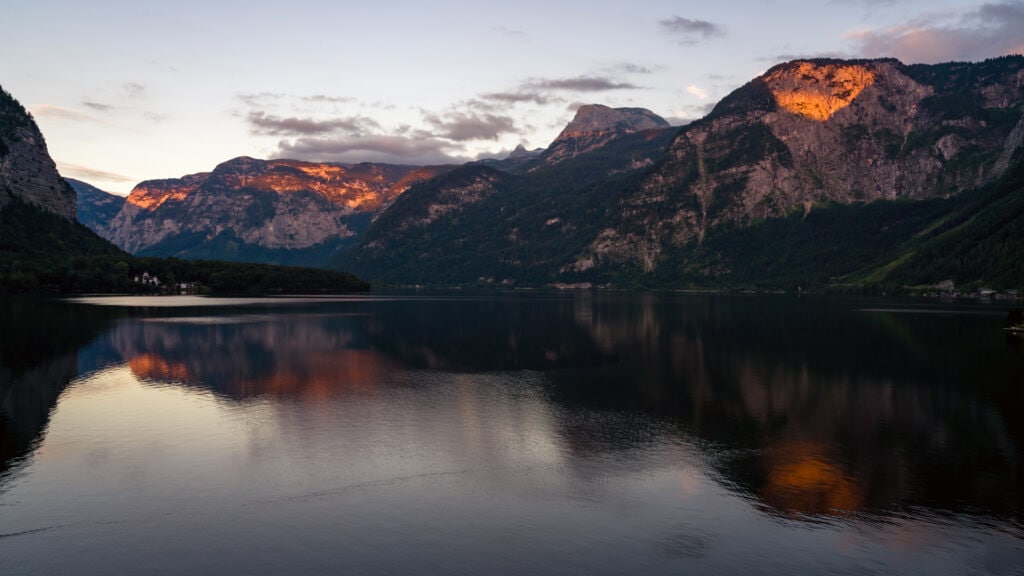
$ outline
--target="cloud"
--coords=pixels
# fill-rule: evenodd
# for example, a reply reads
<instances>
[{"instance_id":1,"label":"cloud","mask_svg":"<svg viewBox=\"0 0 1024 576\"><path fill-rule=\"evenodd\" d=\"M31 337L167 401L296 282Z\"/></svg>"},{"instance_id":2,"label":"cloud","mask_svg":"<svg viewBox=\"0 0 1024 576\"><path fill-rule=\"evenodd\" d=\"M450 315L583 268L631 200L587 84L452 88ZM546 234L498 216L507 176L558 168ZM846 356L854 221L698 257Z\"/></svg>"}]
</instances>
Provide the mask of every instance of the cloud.
<instances>
[{"instance_id":1,"label":"cloud","mask_svg":"<svg viewBox=\"0 0 1024 576\"><path fill-rule=\"evenodd\" d=\"M694 85L686 86L686 92L696 97L701 100L707 99L708 95L706 91Z\"/></svg>"},{"instance_id":2,"label":"cloud","mask_svg":"<svg viewBox=\"0 0 1024 576\"><path fill-rule=\"evenodd\" d=\"M510 116L470 111L458 111L449 113L442 116L431 114L426 115L424 120L436 130L436 135L445 138L456 141L487 140L497 140L502 134L516 132L516 124Z\"/></svg>"},{"instance_id":3,"label":"cloud","mask_svg":"<svg viewBox=\"0 0 1024 576\"><path fill-rule=\"evenodd\" d=\"M665 119L674 126L679 126L687 124L702 118L712 111L718 102L708 102L703 104L697 105L687 106L682 109L673 110L671 116L665 116Z\"/></svg>"},{"instance_id":4,"label":"cloud","mask_svg":"<svg viewBox=\"0 0 1024 576\"><path fill-rule=\"evenodd\" d=\"M355 102L355 98L344 96L337 96L321 94L305 95L288 94L281 92L260 92L258 93L245 93L237 95L238 100L250 107L258 108L263 107L272 102L276 103L285 100L289 100L297 102L320 104L341 103L350 103Z\"/></svg>"},{"instance_id":5,"label":"cloud","mask_svg":"<svg viewBox=\"0 0 1024 576\"><path fill-rule=\"evenodd\" d=\"M870 6L886 6L890 5L895 4L896 0L834 0L830 3L858 4Z\"/></svg>"},{"instance_id":6,"label":"cloud","mask_svg":"<svg viewBox=\"0 0 1024 576\"><path fill-rule=\"evenodd\" d=\"M611 70L629 74L650 74L655 71L651 68L633 63L624 62L610 68Z\"/></svg>"},{"instance_id":7,"label":"cloud","mask_svg":"<svg viewBox=\"0 0 1024 576\"><path fill-rule=\"evenodd\" d=\"M533 89L578 92L597 92L627 89L626 90L639 89L639 86L626 82L619 82L609 77L595 76L579 76L566 78L532 79L524 83L521 87L528 90Z\"/></svg>"},{"instance_id":8,"label":"cloud","mask_svg":"<svg viewBox=\"0 0 1024 576\"><path fill-rule=\"evenodd\" d=\"M115 109L115 106L96 102L88 101L84 101L80 103L84 106L99 112L108 112Z\"/></svg>"},{"instance_id":9,"label":"cloud","mask_svg":"<svg viewBox=\"0 0 1024 576\"><path fill-rule=\"evenodd\" d=\"M253 134L260 135L289 136L317 136L343 132L353 135L359 135L373 129L379 128L379 124L372 119L359 116L322 120L307 118L277 116L258 111L251 111L246 119Z\"/></svg>"},{"instance_id":10,"label":"cloud","mask_svg":"<svg viewBox=\"0 0 1024 576\"><path fill-rule=\"evenodd\" d=\"M543 106L552 102L553 98L549 95L539 91L521 91L499 92L487 93L480 95L481 99L501 102L507 104L531 103Z\"/></svg>"},{"instance_id":11,"label":"cloud","mask_svg":"<svg viewBox=\"0 0 1024 576\"><path fill-rule=\"evenodd\" d=\"M622 82L607 76L597 76L583 75L574 77L550 78L532 78L521 83L517 88L507 91L484 93L478 97L484 100L498 102L509 105L530 103L540 106L564 102L563 98L552 93L565 92L586 93L619 90L640 90L640 86L627 82ZM627 69L633 73L649 73L649 69L629 64L623 64L615 68Z\"/></svg>"},{"instance_id":12,"label":"cloud","mask_svg":"<svg viewBox=\"0 0 1024 576\"><path fill-rule=\"evenodd\" d=\"M795 60L818 59L846 59L855 58L856 56L846 52L836 51L826 51L824 52L798 53L783 53L758 57L756 60L760 62L766 62L772 65Z\"/></svg>"},{"instance_id":13,"label":"cloud","mask_svg":"<svg viewBox=\"0 0 1024 576\"><path fill-rule=\"evenodd\" d=\"M78 122L89 122L93 123L104 124L101 120L89 115L75 110L54 105L44 104L31 106L30 111L34 117L49 117Z\"/></svg>"},{"instance_id":14,"label":"cloud","mask_svg":"<svg viewBox=\"0 0 1024 576\"><path fill-rule=\"evenodd\" d=\"M304 102L321 103L350 103L355 101L355 99L351 97L341 96L335 96L320 94L313 94L315 95L301 96L296 96L296 98Z\"/></svg>"},{"instance_id":15,"label":"cloud","mask_svg":"<svg viewBox=\"0 0 1024 576\"><path fill-rule=\"evenodd\" d=\"M411 164L435 164L462 163L468 159L449 154L453 145L447 140L420 136L372 135L368 136L345 136L329 138L315 138L303 137L291 142L281 141L278 146L279 157L303 159L311 161L359 162L367 161L392 162Z\"/></svg>"},{"instance_id":16,"label":"cloud","mask_svg":"<svg viewBox=\"0 0 1024 576\"><path fill-rule=\"evenodd\" d=\"M126 93L129 98L140 98L146 93L146 87L142 84L131 82L121 84L122 90Z\"/></svg>"},{"instance_id":17,"label":"cloud","mask_svg":"<svg viewBox=\"0 0 1024 576\"><path fill-rule=\"evenodd\" d=\"M499 33L508 36L525 36L526 32L522 30L509 28L501 25L491 26L491 31Z\"/></svg>"},{"instance_id":18,"label":"cloud","mask_svg":"<svg viewBox=\"0 0 1024 576\"><path fill-rule=\"evenodd\" d=\"M977 60L1010 54L1024 54L1024 2L1015 0L984 4L958 18L940 15L926 16L905 24L878 29L859 30L848 33L845 38L854 44L856 53L865 57L895 57L906 63L934 63L959 60Z\"/></svg>"},{"instance_id":19,"label":"cloud","mask_svg":"<svg viewBox=\"0 0 1024 576\"><path fill-rule=\"evenodd\" d=\"M679 38L679 42L684 45L695 45L701 40L707 40L727 35L724 27L709 21L685 18L677 15L670 18L660 20L659 23L663 31Z\"/></svg>"},{"instance_id":20,"label":"cloud","mask_svg":"<svg viewBox=\"0 0 1024 576\"><path fill-rule=\"evenodd\" d=\"M159 68L178 74L182 72L179 68L169 65L163 63L157 60L152 59L148 59L145 61L148 65Z\"/></svg>"},{"instance_id":21,"label":"cloud","mask_svg":"<svg viewBox=\"0 0 1024 576\"><path fill-rule=\"evenodd\" d=\"M58 171L62 176L75 178L83 180L114 182L135 182L135 179L116 173L96 169L74 164L58 162L57 165Z\"/></svg>"},{"instance_id":22,"label":"cloud","mask_svg":"<svg viewBox=\"0 0 1024 576\"><path fill-rule=\"evenodd\" d=\"M260 92L258 93L245 93L237 95L238 100L244 104L251 107L260 107L272 101L277 101L287 97L287 95L283 93L267 92Z\"/></svg>"}]
</instances>

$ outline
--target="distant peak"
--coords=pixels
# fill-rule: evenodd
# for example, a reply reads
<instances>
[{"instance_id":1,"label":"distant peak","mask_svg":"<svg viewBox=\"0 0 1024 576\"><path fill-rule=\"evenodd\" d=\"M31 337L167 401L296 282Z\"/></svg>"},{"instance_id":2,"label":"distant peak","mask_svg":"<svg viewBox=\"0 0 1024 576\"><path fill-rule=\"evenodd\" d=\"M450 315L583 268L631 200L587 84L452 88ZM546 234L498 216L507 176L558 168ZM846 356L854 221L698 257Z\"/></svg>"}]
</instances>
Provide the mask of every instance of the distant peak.
<instances>
[{"instance_id":1,"label":"distant peak","mask_svg":"<svg viewBox=\"0 0 1024 576\"><path fill-rule=\"evenodd\" d=\"M651 129L664 128L670 126L667 121L649 110L642 108L613 108L598 104L582 105L577 111L575 117L565 128L559 138L574 136L598 132L613 132L628 133Z\"/></svg>"},{"instance_id":2,"label":"distant peak","mask_svg":"<svg viewBox=\"0 0 1024 576\"><path fill-rule=\"evenodd\" d=\"M529 151L521 142L508 156L508 159L522 159L537 156L544 151L542 148L537 148Z\"/></svg>"},{"instance_id":3,"label":"distant peak","mask_svg":"<svg viewBox=\"0 0 1024 576\"><path fill-rule=\"evenodd\" d=\"M226 170L232 171L248 169L259 166L265 166L268 162L264 160L257 159L246 156L239 156L223 162L215 167L214 172L220 172Z\"/></svg>"}]
</instances>

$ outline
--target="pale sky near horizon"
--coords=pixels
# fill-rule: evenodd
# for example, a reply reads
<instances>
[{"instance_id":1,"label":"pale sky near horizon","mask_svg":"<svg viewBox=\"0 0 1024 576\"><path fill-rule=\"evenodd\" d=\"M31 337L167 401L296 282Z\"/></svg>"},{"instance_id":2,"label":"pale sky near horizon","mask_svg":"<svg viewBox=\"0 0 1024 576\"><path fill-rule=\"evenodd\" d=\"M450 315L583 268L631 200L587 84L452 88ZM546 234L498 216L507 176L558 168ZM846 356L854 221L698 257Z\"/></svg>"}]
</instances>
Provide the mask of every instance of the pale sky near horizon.
<instances>
[{"instance_id":1,"label":"pale sky near horizon","mask_svg":"<svg viewBox=\"0 0 1024 576\"><path fill-rule=\"evenodd\" d=\"M451 0L423 2L108 1L6 0L0 11L0 84L32 112L63 175L83 180L108 191L125 194L139 181L208 171L223 161L240 156L346 162L438 163L503 156L520 142L530 148L547 146L583 103L645 107L677 124L703 116L717 100L778 62L801 57L896 57L907 63L970 60L1024 52L1024 0L867 0L690 2L686 1L520 1L489 4Z\"/></svg>"}]
</instances>

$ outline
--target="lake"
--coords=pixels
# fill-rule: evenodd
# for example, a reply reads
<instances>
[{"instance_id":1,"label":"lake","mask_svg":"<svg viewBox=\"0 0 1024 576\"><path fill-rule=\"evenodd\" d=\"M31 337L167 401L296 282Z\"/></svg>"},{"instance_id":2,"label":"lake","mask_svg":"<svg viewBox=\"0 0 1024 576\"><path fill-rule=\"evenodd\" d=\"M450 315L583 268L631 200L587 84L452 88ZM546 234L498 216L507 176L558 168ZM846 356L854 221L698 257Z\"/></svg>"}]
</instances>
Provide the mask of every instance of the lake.
<instances>
[{"instance_id":1,"label":"lake","mask_svg":"<svg viewBox=\"0 0 1024 576\"><path fill-rule=\"evenodd\" d=\"M339 298L85 298L67 301L0 296L0 572L4 574L848 574L1024 574L1024 343L1003 333L1006 305L785 296L531 293L482 295L392 295Z\"/></svg>"}]
</instances>

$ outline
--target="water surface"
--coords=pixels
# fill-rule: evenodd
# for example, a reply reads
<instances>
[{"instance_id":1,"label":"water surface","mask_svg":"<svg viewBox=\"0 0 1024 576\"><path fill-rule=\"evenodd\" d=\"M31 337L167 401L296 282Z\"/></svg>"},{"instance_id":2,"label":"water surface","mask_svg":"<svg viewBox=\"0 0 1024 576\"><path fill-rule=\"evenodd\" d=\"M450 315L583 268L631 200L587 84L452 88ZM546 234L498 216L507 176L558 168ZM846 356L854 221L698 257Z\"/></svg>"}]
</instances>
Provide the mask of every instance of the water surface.
<instances>
[{"instance_id":1,"label":"water surface","mask_svg":"<svg viewBox=\"0 0 1024 576\"><path fill-rule=\"evenodd\" d=\"M594 295L528 295L253 299L85 299L67 302L4 298L0 312L0 574L420 573L985 574L1024 574L1024 346L1001 331L1006 309L992 305L746 296Z\"/></svg>"}]
</instances>

